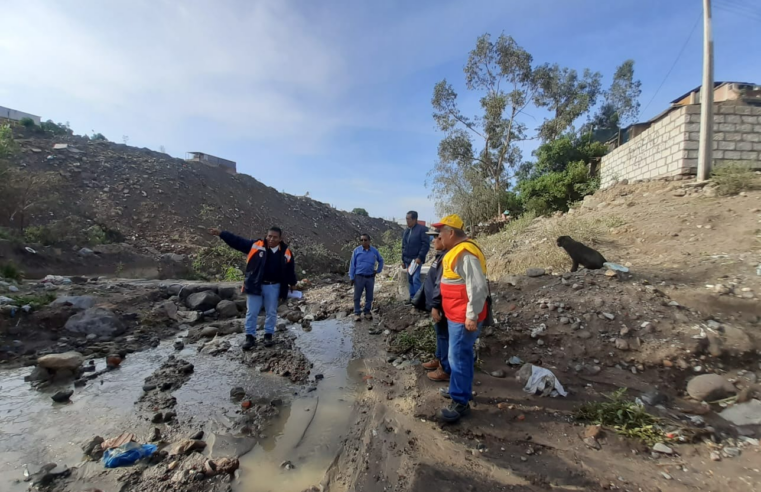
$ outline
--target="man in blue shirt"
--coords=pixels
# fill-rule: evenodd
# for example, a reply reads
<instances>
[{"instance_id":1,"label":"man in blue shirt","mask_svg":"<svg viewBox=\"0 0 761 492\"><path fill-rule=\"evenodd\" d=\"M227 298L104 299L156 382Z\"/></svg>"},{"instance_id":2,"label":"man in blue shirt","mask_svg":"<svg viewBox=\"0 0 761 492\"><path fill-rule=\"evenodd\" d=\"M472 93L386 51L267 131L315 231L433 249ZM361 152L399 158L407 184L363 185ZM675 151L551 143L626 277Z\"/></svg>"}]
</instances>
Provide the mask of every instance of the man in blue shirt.
<instances>
[{"instance_id":1,"label":"man in blue shirt","mask_svg":"<svg viewBox=\"0 0 761 492\"><path fill-rule=\"evenodd\" d=\"M372 320L372 316L371 311L373 298L375 275L382 271L384 263L382 256L376 248L371 246L371 237L367 234L362 234L360 238L361 244L353 251L350 265L349 274L351 282L354 287L354 312L355 316L354 321L361 321L361 312L360 305L363 292L365 292L365 298L364 315L366 320Z\"/></svg>"},{"instance_id":2,"label":"man in blue shirt","mask_svg":"<svg viewBox=\"0 0 761 492\"><path fill-rule=\"evenodd\" d=\"M418 213L415 211L409 211L406 216L407 230L406 228L403 235L402 254L403 267L406 269L414 262L418 265L412 276L408 274L408 278L410 297L410 302L422 285L420 278L422 264L425 262L427 254L430 249L430 240L427 234L428 228L418 223Z\"/></svg>"}]
</instances>

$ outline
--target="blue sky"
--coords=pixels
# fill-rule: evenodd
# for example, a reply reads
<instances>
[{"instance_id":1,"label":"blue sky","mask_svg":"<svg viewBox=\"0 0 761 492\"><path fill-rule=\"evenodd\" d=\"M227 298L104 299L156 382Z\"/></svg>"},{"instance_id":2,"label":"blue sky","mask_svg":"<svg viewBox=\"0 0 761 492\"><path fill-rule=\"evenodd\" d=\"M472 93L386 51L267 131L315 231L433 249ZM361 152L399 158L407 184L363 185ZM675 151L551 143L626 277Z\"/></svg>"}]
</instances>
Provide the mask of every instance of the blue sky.
<instances>
[{"instance_id":1,"label":"blue sky","mask_svg":"<svg viewBox=\"0 0 761 492\"><path fill-rule=\"evenodd\" d=\"M587 67L602 73L606 87L616 66L629 57L635 60L635 74L643 83L641 120L663 111L670 100L700 84L702 23L694 31L685 51L660 91L655 94L700 15L700 0L609 0L463 1L437 0L362 2L348 0L298 1L231 1L115 0L3 1L0 40L0 105L71 123L76 133L100 132L119 143L126 134L131 145L156 149L162 146L175 157L195 149L238 161L238 169L281 191L309 195L345 210L364 206L373 216L400 217L409 209L417 209L424 220L436 217L425 179L436 158L436 146L442 135L434 129L430 103L434 83L446 77L460 93L463 107L475 113L478 97L465 92L462 68L480 33L509 34L533 55L536 63L555 62L581 71ZM761 81L761 6L754 0L715 0L716 80ZM543 113L529 110L523 121L533 128L539 125Z\"/></svg>"}]
</instances>

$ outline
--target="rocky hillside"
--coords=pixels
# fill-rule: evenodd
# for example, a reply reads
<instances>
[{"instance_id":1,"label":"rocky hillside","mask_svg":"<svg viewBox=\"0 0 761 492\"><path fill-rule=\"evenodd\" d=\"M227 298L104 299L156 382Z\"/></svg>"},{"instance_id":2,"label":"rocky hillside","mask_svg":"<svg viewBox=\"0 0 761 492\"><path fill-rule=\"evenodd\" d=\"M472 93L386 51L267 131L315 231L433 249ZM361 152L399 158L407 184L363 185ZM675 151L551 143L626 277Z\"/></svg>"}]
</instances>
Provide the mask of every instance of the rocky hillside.
<instances>
[{"instance_id":1,"label":"rocky hillside","mask_svg":"<svg viewBox=\"0 0 761 492\"><path fill-rule=\"evenodd\" d=\"M93 141L85 137L64 135L51 137L20 128L15 131L19 151L13 160L31 173L50 172L57 178L55 193L44 207L38 207L26 222L32 226L56 226L56 239L65 242L65 235L77 236L77 230L98 225L113 242L124 242L141 251L156 255L163 253L191 254L201 246L212 244L205 232L209 227L220 227L248 237L261 237L269 226L276 225L283 229L285 238L295 250L304 253L321 253L331 257L346 256L347 244L354 243L361 232L367 232L379 239L386 230L401 230L398 225L381 219L365 217L337 210L327 204L307 198L281 193L245 174L230 175L199 163L192 163L157 152L109 142ZM0 226L14 226L2 216Z\"/></svg>"}]
</instances>

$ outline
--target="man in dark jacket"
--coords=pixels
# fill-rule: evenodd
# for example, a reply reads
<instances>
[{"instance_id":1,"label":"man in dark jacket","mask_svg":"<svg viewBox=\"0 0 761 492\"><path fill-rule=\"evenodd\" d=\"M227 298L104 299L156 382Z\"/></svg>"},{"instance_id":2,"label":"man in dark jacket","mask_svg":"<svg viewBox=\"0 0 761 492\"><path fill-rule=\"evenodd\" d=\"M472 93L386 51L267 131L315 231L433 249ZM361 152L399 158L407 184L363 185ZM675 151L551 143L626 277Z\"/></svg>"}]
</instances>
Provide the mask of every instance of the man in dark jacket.
<instances>
[{"instance_id":1,"label":"man in dark jacket","mask_svg":"<svg viewBox=\"0 0 761 492\"><path fill-rule=\"evenodd\" d=\"M424 290L426 301L425 309L430 312L433 319L437 339L435 357L432 361L422 364L425 369L429 371L428 376L432 381L443 382L449 381L451 371L448 360L449 344L449 339L447 319L443 314L440 284L442 275L441 260L447 253L439 237L438 230L426 232L428 236L433 236L433 246L437 252L425 280Z\"/></svg>"},{"instance_id":2,"label":"man in dark jacket","mask_svg":"<svg viewBox=\"0 0 761 492\"><path fill-rule=\"evenodd\" d=\"M267 347L272 345L277 319L278 300L287 298L288 293L296 284L295 264L293 255L286 243L282 242L282 230L276 226L269 229L265 239L255 240L246 239L218 229L211 229L210 233L221 238L229 246L248 255L243 288L243 292L247 295L246 340L242 347L243 350L250 350L256 346L255 338L258 315L263 306L266 313L264 343Z\"/></svg>"},{"instance_id":3,"label":"man in dark jacket","mask_svg":"<svg viewBox=\"0 0 761 492\"><path fill-rule=\"evenodd\" d=\"M420 288L421 284L420 276L421 272L421 266L425 262L427 254L430 248L430 239L426 234L428 228L418 223L418 213L415 211L409 211L406 216L407 230L406 228L403 234L402 255L403 265L406 270L413 263L417 263L417 267L412 275L408 274L410 302Z\"/></svg>"}]
</instances>

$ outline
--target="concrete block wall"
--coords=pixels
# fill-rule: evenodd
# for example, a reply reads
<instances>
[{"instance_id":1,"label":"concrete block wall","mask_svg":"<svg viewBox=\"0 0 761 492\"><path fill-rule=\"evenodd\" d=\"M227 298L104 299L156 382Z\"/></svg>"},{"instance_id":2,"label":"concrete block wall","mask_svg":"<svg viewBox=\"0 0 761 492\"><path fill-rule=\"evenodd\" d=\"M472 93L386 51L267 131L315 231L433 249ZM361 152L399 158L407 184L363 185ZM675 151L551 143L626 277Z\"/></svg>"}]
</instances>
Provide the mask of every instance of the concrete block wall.
<instances>
[{"instance_id":1,"label":"concrete block wall","mask_svg":"<svg viewBox=\"0 0 761 492\"><path fill-rule=\"evenodd\" d=\"M682 174L689 171L690 166L696 167L696 155L693 163L689 156L691 151L697 151L697 146L686 140L692 130L699 132L699 123L692 122L696 115L699 122L699 106L697 115L693 113L694 106L686 106L672 111L636 137L603 157L601 164L601 187L605 188L622 179L635 180Z\"/></svg>"},{"instance_id":2,"label":"concrete block wall","mask_svg":"<svg viewBox=\"0 0 761 492\"><path fill-rule=\"evenodd\" d=\"M700 125L700 105L689 105L674 110L641 134L602 158L601 169L601 186L605 188L622 179L634 180L658 178L668 176L695 174L697 169ZM714 110L714 166L731 161L740 161L758 167L761 160L761 108L734 104L716 104Z\"/></svg>"}]
</instances>

